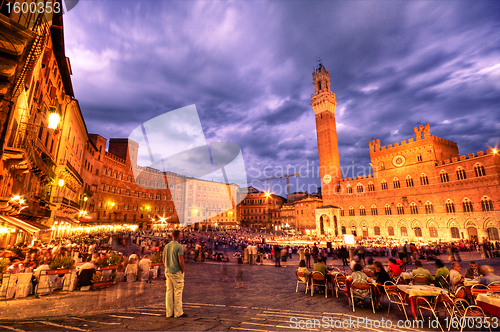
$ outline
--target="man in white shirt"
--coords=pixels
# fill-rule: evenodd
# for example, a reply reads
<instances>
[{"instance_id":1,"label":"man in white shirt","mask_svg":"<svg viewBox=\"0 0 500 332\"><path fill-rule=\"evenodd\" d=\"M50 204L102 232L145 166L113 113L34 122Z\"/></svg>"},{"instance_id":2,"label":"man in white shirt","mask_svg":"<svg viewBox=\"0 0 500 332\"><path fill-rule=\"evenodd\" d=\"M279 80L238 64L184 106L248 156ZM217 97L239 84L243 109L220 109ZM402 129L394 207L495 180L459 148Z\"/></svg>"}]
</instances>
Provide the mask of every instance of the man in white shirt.
<instances>
[{"instance_id":1,"label":"man in white shirt","mask_svg":"<svg viewBox=\"0 0 500 332\"><path fill-rule=\"evenodd\" d=\"M463 283L464 279L463 277L460 273L461 267L459 263L457 262L453 262L452 265L452 269L449 274L450 282L451 289L454 290Z\"/></svg>"},{"instance_id":2,"label":"man in white shirt","mask_svg":"<svg viewBox=\"0 0 500 332\"><path fill-rule=\"evenodd\" d=\"M150 274L151 276L150 269L151 262L148 255L144 255L140 262L139 263L139 267L141 271L141 276L142 276L141 280L145 280L147 282L151 283L151 279Z\"/></svg>"}]
</instances>

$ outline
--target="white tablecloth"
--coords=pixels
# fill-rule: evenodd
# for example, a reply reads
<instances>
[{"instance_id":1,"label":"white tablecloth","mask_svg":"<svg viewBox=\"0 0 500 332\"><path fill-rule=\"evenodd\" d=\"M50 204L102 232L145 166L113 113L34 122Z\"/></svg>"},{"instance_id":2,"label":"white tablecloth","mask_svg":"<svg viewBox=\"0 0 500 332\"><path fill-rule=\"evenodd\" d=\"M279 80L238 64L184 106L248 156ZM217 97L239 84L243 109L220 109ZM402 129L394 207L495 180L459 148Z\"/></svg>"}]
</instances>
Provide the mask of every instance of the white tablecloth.
<instances>
[{"instance_id":1,"label":"white tablecloth","mask_svg":"<svg viewBox=\"0 0 500 332\"><path fill-rule=\"evenodd\" d=\"M486 303L500 308L500 297L497 296L497 295L481 293L477 295L476 301Z\"/></svg>"},{"instance_id":2,"label":"white tablecloth","mask_svg":"<svg viewBox=\"0 0 500 332\"><path fill-rule=\"evenodd\" d=\"M475 279L465 278L464 281L464 286L468 287L471 286L476 285L478 282L479 281Z\"/></svg>"}]
</instances>

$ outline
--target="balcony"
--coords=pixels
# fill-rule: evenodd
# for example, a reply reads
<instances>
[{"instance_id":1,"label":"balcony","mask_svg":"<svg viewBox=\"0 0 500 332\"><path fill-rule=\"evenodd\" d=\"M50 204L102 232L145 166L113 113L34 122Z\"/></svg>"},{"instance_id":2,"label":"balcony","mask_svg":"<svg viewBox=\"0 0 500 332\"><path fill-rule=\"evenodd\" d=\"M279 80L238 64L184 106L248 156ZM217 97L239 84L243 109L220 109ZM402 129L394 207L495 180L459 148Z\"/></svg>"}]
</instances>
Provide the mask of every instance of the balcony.
<instances>
[{"instance_id":1,"label":"balcony","mask_svg":"<svg viewBox=\"0 0 500 332\"><path fill-rule=\"evenodd\" d=\"M73 209L79 211L80 209L80 205L76 202L70 200L64 197L58 196L53 199L53 203L60 204L61 204L63 208L68 208Z\"/></svg>"},{"instance_id":2,"label":"balcony","mask_svg":"<svg viewBox=\"0 0 500 332\"><path fill-rule=\"evenodd\" d=\"M76 192L83 186L83 180L81 176L77 170L73 167L69 161L70 160L60 159L57 167L56 172L62 176L66 183L69 188Z\"/></svg>"}]
</instances>

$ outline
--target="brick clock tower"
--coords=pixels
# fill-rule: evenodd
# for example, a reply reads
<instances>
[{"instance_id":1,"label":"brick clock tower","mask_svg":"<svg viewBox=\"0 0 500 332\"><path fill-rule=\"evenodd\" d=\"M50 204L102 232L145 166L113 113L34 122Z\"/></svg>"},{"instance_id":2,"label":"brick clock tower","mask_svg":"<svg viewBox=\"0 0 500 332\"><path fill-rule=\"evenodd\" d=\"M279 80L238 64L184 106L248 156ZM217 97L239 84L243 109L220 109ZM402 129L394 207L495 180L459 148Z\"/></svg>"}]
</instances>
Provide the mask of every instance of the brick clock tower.
<instances>
[{"instance_id":1,"label":"brick clock tower","mask_svg":"<svg viewBox=\"0 0 500 332\"><path fill-rule=\"evenodd\" d=\"M320 171L321 183L323 198L330 202L330 198L334 193L334 189L341 179L341 172L338 147L335 116L336 102L335 94L330 89L330 74L322 64L320 63L314 73L312 74L315 93L311 95L311 105L315 113L318 148Z\"/></svg>"}]
</instances>

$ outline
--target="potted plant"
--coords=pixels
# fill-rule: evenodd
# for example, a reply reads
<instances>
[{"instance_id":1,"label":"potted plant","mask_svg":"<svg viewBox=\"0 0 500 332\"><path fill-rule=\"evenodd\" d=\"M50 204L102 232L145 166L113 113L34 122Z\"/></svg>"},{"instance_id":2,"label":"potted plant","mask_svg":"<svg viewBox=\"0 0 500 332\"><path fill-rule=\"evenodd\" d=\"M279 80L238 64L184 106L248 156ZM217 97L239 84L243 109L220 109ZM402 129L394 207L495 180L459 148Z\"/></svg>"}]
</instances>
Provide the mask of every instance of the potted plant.
<instances>
[{"instance_id":1,"label":"potted plant","mask_svg":"<svg viewBox=\"0 0 500 332\"><path fill-rule=\"evenodd\" d=\"M73 266L75 262L71 257L67 256L68 257L56 258L49 264L49 266L50 270L45 273L49 274L57 274L61 275L70 272L70 271Z\"/></svg>"}]
</instances>

